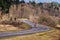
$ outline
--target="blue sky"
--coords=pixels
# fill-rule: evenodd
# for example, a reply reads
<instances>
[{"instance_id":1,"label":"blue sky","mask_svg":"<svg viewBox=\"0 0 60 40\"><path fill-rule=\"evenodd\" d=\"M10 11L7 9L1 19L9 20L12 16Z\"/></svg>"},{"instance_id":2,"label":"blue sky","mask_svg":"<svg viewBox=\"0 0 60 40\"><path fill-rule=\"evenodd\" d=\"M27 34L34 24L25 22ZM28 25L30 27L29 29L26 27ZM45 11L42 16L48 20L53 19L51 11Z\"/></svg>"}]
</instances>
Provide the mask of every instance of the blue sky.
<instances>
[{"instance_id":1,"label":"blue sky","mask_svg":"<svg viewBox=\"0 0 60 40\"><path fill-rule=\"evenodd\" d=\"M60 0L35 0L35 2L56 2L60 3ZM27 2L29 2L29 0L24 0ZM30 0L32 1L34 0Z\"/></svg>"}]
</instances>

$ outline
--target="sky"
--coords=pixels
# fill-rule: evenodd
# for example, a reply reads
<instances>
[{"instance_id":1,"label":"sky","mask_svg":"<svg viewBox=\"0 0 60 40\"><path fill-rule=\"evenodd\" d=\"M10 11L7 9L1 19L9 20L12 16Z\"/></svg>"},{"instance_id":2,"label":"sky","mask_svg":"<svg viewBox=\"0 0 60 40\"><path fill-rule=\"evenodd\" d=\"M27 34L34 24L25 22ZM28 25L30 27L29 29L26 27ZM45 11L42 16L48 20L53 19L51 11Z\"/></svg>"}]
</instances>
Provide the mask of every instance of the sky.
<instances>
[{"instance_id":1,"label":"sky","mask_svg":"<svg viewBox=\"0 0 60 40\"><path fill-rule=\"evenodd\" d=\"M34 1L38 3L39 2L56 2L60 3L60 0L34 0ZM26 2L33 1L33 0L25 0Z\"/></svg>"}]
</instances>

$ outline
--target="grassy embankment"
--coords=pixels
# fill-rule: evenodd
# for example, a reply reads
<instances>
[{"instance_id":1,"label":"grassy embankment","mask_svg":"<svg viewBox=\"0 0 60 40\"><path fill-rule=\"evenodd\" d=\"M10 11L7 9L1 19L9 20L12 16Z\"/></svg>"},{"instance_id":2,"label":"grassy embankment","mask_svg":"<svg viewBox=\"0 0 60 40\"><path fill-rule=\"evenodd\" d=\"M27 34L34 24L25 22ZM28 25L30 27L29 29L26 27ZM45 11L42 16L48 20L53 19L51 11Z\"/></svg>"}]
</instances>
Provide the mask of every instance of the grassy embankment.
<instances>
[{"instance_id":1,"label":"grassy embankment","mask_svg":"<svg viewBox=\"0 0 60 40\"><path fill-rule=\"evenodd\" d=\"M0 32L12 32L17 31L30 29L32 27L29 25L24 23L20 25L15 27L16 26L10 25L0 25Z\"/></svg>"}]
</instances>

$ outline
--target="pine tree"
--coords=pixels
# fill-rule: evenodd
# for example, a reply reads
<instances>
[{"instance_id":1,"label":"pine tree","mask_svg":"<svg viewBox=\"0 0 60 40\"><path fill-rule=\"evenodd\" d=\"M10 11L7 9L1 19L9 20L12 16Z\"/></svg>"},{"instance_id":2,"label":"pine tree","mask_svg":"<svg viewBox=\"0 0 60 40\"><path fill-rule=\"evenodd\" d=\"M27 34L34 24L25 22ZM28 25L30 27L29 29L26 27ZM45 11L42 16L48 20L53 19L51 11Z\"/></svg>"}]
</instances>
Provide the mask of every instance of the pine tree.
<instances>
[{"instance_id":1,"label":"pine tree","mask_svg":"<svg viewBox=\"0 0 60 40\"><path fill-rule=\"evenodd\" d=\"M25 3L25 1L23 0L21 0L20 3Z\"/></svg>"}]
</instances>

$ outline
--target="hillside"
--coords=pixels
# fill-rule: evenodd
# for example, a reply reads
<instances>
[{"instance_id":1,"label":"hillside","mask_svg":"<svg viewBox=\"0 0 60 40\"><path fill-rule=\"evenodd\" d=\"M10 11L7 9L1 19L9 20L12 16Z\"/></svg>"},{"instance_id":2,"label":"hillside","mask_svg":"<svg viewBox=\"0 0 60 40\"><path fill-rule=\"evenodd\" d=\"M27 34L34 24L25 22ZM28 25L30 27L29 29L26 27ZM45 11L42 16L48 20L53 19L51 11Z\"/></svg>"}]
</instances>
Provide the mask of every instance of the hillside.
<instances>
[{"instance_id":1,"label":"hillside","mask_svg":"<svg viewBox=\"0 0 60 40\"><path fill-rule=\"evenodd\" d=\"M52 6L52 4L50 3L37 3L39 4L35 3L37 4L25 3L19 3L18 5L14 4L10 6L8 14L2 12L4 11L0 10L0 16L3 16L1 17L0 18L0 19L3 18L1 19L5 19L10 18L8 19L12 18L16 18L14 17L19 18L29 18L30 16L34 16L32 17L37 16L39 17L41 14L53 16L60 17L60 6Z\"/></svg>"}]
</instances>

